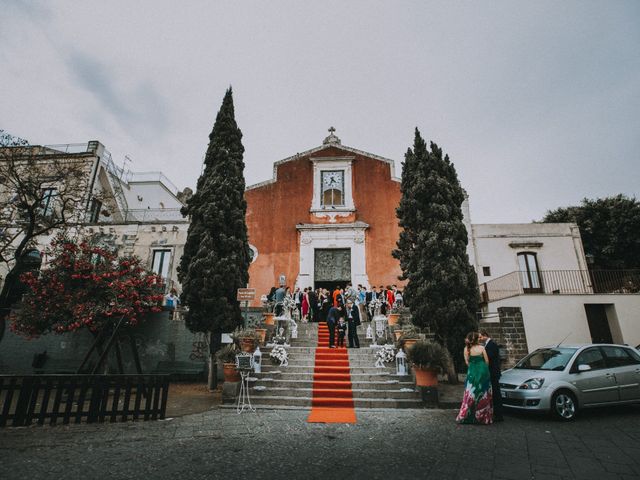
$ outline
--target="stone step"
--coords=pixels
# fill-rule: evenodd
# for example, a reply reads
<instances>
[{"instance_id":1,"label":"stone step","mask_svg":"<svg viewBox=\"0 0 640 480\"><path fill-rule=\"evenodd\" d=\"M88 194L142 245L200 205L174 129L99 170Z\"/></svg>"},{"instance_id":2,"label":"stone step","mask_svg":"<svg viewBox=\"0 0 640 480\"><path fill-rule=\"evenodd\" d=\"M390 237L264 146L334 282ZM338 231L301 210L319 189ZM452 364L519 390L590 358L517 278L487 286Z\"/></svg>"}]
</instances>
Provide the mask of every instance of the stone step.
<instances>
[{"instance_id":1,"label":"stone step","mask_svg":"<svg viewBox=\"0 0 640 480\"><path fill-rule=\"evenodd\" d=\"M308 355L325 354L331 354L334 352L347 352L350 356L352 355L356 356L359 355L374 356L376 351L370 348L338 349L329 349L323 350L312 347L300 347L290 346L292 347L285 347L289 355L293 355L304 354ZM272 348L261 347L261 352L271 352Z\"/></svg>"},{"instance_id":2,"label":"stone step","mask_svg":"<svg viewBox=\"0 0 640 480\"><path fill-rule=\"evenodd\" d=\"M261 379L272 379L294 381L298 380L311 381L315 378L320 379L344 379L354 382L371 381L378 381L383 382L387 380L397 380L400 382L413 382L413 377L409 375L399 376L392 372L382 372L375 374L357 374L352 373L344 376L335 376L335 378L331 378L321 375L315 376L313 372L287 372L283 371L275 372L271 372L253 373L252 376Z\"/></svg>"},{"instance_id":3,"label":"stone step","mask_svg":"<svg viewBox=\"0 0 640 480\"><path fill-rule=\"evenodd\" d=\"M349 367L327 366L320 367L324 373L337 372L339 373L346 372L353 374L376 374L381 370L373 366L361 366L357 365ZM274 371L283 371L285 368L288 373L293 373L298 372L302 373L307 372L315 372L315 365L311 364L307 365L291 365L290 363L288 367L284 367L265 365L262 366L262 371L266 373Z\"/></svg>"},{"instance_id":4,"label":"stone step","mask_svg":"<svg viewBox=\"0 0 640 480\"><path fill-rule=\"evenodd\" d=\"M307 380L278 380L280 379L266 380L260 379L252 383L253 386L264 386L269 388L294 389L311 389L315 386L319 388L334 388L351 386L352 389L361 390L369 390L396 391L402 389L414 389L414 382L406 382L366 381L355 382L345 381L315 381L311 379Z\"/></svg>"},{"instance_id":5,"label":"stone step","mask_svg":"<svg viewBox=\"0 0 640 480\"><path fill-rule=\"evenodd\" d=\"M341 392L345 392L343 396L349 396L350 391L354 399L410 399L419 398L419 393L415 391L400 391L400 389L391 390L386 390L372 389L368 390L364 389L343 389L326 389L326 396L323 389L317 391L317 397L325 397L329 396L342 397ZM273 387L262 390L254 387L250 389L250 395L255 396L269 396L300 397L313 397L313 389L309 388L297 388L299 389Z\"/></svg>"},{"instance_id":6,"label":"stone step","mask_svg":"<svg viewBox=\"0 0 640 480\"><path fill-rule=\"evenodd\" d=\"M423 408L422 400L418 399L399 399L353 398L354 408ZM306 407L311 409L312 401L312 397L307 397L266 396L254 396L252 402L253 406L258 408L272 406Z\"/></svg>"}]
</instances>

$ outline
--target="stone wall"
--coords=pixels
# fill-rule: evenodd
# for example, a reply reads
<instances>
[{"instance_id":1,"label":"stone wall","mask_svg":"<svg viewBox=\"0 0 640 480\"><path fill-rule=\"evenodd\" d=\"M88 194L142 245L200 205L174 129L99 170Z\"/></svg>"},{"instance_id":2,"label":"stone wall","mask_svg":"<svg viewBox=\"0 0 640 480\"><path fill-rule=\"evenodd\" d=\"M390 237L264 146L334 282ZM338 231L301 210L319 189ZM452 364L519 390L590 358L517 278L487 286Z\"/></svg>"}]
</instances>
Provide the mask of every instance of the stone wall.
<instances>
[{"instance_id":1,"label":"stone wall","mask_svg":"<svg viewBox=\"0 0 640 480\"><path fill-rule=\"evenodd\" d=\"M505 369L511 367L528 353L529 353L522 314L520 307L499 307L498 312L499 322L480 321L479 328L487 331L491 338L495 340L501 347L503 358L502 368Z\"/></svg>"},{"instance_id":2,"label":"stone wall","mask_svg":"<svg viewBox=\"0 0 640 480\"><path fill-rule=\"evenodd\" d=\"M208 357L207 338L202 334L195 334L189 331L180 315L176 315L174 319L170 319L169 311L151 316L143 323L122 333L131 335L135 338L142 365L143 372L150 373L156 368L159 362L191 362L195 364L204 364ZM35 372L32 366L34 355L46 352L48 364L80 365L86 353L93 343L93 336L86 330L59 335L49 334L32 339L27 339L14 334L7 328L0 340L0 374L31 374ZM129 342L123 341L121 345L126 373L135 373L135 364L132 356ZM249 308L248 319L249 326L257 326L262 317L262 308ZM110 368L116 372L115 353L110 355ZM97 356L93 356L93 362L97 361Z\"/></svg>"},{"instance_id":3,"label":"stone wall","mask_svg":"<svg viewBox=\"0 0 640 480\"><path fill-rule=\"evenodd\" d=\"M481 321L478 328L486 330L489 334L501 347L501 355L503 356L502 369L511 368L519 360L529 353L522 313L520 307L500 307L498 310L498 321ZM407 308L403 308L400 312L400 323L411 323L411 311ZM434 340L434 334L427 328L423 330L426 340Z\"/></svg>"}]
</instances>

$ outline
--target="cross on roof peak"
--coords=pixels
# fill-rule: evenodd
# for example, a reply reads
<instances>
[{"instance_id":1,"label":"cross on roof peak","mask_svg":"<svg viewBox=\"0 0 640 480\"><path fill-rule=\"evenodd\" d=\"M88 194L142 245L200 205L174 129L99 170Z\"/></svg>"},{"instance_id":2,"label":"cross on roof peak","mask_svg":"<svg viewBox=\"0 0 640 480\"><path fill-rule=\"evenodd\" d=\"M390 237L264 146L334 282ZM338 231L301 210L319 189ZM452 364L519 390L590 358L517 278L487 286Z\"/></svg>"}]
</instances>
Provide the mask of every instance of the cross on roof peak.
<instances>
[{"instance_id":1,"label":"cross on roof peak","mask_svg":"<svg viewBox=\"0 0 640 480\"><path fill-rule=\"evenodd\" d=\"M341 140L336 136L334 132L336 131L335 127L331 126L330 127L327 131L331 134L324 139L323 144L341 144Z\"/></svg>"}]
</instances>

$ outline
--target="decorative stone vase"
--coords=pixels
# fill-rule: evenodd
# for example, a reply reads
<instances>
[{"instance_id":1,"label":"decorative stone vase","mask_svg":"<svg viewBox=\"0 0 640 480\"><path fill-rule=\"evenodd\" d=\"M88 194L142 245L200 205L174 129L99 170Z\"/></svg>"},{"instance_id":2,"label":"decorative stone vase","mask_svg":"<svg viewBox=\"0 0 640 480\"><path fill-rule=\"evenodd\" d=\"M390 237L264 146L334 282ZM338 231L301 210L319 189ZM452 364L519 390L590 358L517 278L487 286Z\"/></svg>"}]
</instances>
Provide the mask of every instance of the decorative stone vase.
<instances>
[{"instance_id":1,"label":"decorative stone vase","mask_svg":"<svg viewBox=\"0 0 640 480\"><path fill-rule=\"evenodd\" d=\"M235 363L224 363L223 366L224 382L240 382L240 374L236 368Z\"/></svg>"},{"instance_id":2,"label":"decorative stone vase","mask_svg":"<svg viewBox=\"0 0 640 480\"><path fill-rule=\"evenodd\" d=\"M423 369L418 367L414 365L414 369L416 380L416 386L428 387L437 386L438 384L438 370L431 368Z\"/></svg>"},{"instance_id":3,"label":"decorative stone vase","mask_svg":"<svg viewBox=\"0 0 640 480\"><path fill-rule=\"evenodd\" d=\"M404 342L403 348L405 352L406 353L411 346L412 346L420 339L414 338L416 339L411 338L409 339L405 339Z\"/></svg>"},{"instance_id":4,"label":"decorative stone vase","mask_svg":"<svg viewBox=\"0 0 640 480\"><path fill-rule=\"evenodd\" d=\"M275 324L274 317L276 315L272 312L268 312L270 313L263 313L263 317L265 325L273 325Z\"/></svg>"},{"instance_id":5,"label":"decorative stone vase","mask_svg":"<svg viewBox=\"0 0 640 480\"><path fill-rule=\"evenodd\" d=\"M266 339L266 334L267 330L263 328L256 328L255 331L259 334L261 338L260 340L260 344L264 344Z\"/></svg>"},{"instance_id":6,"label":"decorative stone vase","mask_svg":"<svg viewBox=\"0 0 640 480\"><path fill-rule=\"evenodd\" d=\"M242 352L252 353L255 351L256 347L256 343L254 339L252 338L240 338L240 347Z\"/></svg>"},{"instance_id":7,"label":"decorative stone vase","mask_svg":"<svg viewBox=\"0 0 640 480\"><path fill-rule=\"evenodd\" d=\"M390 313L388 316L388 324L389 326L396 325L398 322L400 315L401 314L395 313Z\"/></svg>"}]
</instances>

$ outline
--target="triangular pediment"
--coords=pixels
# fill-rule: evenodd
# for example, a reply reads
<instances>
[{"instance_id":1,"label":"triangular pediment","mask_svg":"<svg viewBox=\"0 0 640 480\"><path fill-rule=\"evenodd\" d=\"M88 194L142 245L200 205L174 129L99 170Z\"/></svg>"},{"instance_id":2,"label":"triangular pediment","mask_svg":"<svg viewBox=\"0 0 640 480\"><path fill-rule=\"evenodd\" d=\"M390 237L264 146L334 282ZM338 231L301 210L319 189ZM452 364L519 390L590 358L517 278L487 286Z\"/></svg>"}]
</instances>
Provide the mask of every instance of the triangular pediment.
<instances>
[{"instance_id":1,"label":"triangular pediment","mask_svg":"<svg viewBox=\"0 0 640 480\"><path fill-rule=\"evenodd\" d=\"M321 152L335 149L343 152L347 155L356 155L369 158L389 164L391 173L392 180L401 181L395 175L395 164L394 160L387 158L362 150L340 144L333 143L331 144L324 144L308 150L298 153L294 155L275 162L273 168L273 178L269 180L246 187L246 191L268 185L277 181L278 167L286 163L308 157L322 157Z\"/></svg>"}]
</instances>

